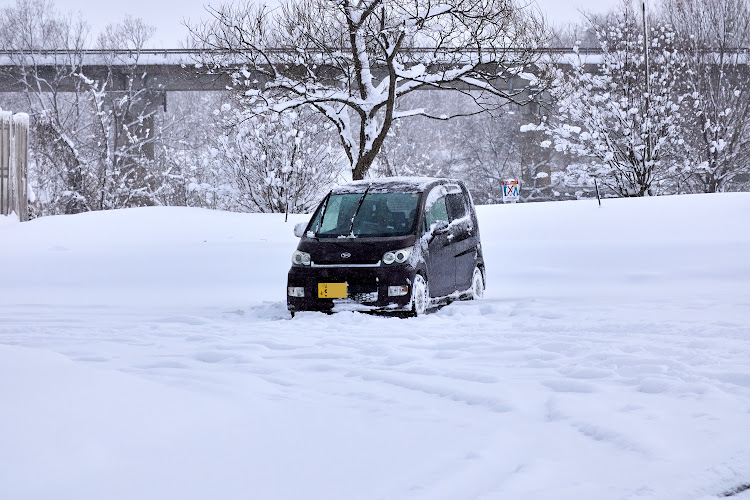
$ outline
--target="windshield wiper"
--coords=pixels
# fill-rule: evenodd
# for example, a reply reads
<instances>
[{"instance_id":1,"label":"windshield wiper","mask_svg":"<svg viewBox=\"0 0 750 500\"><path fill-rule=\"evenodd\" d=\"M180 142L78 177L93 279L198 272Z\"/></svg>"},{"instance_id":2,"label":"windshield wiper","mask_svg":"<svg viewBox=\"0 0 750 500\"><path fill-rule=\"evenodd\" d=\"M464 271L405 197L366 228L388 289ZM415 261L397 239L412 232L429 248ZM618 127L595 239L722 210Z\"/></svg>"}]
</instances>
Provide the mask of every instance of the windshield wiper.
<instances>
[{"instance_id":1,"label":"windshield wiper","mask_svg":"<svg viewBox=\"0 0 750 500\"><path fill-rule=\"evenodd\" d=\"M351 220L350 230L349 237L354 237L353 230L354 223L360 209L363 203L367 193L372 185L368 185L362 196Z\"/></svg>"},{"instance_id":2,"label":"windshield wiper","mask_svg":"<svg viewBox=\"0 0 750 500\"><path fill-rule=\"evenodd\" d=\"M329 193L326 197L324 201L323 206L321 206L320 213L320 217L315 228L314 229L314 237L318 239L318 233L322 224L323 218L327 209L327 206L330 199L331 194Z\"/></svg>"}]
</instances>

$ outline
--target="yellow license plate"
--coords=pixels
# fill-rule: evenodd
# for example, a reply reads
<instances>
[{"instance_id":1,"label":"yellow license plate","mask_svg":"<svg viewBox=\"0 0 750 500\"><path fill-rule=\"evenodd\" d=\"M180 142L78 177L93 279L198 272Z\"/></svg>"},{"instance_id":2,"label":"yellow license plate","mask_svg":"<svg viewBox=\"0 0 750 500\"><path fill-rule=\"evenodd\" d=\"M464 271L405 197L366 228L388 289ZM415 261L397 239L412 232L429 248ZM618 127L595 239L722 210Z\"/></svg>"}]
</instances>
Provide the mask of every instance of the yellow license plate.
<instances>
[{"instance_id":1,"label":"yellow license plate","mask_svg":"<svg viewBox=\"0 0 750 500\"><path fill-rule=\"evenodd\" d=\"M318 283L318 298L347 298L347 283Z\"/></svg>"}]
</instances>

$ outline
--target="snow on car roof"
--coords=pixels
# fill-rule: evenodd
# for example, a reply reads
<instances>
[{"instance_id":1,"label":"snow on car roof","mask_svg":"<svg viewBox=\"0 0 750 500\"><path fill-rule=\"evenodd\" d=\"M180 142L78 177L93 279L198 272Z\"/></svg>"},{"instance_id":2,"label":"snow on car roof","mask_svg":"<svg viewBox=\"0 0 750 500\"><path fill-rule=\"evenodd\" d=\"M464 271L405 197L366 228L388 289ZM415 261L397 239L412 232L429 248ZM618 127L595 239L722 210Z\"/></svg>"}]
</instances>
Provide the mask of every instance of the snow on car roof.
<instances>
[{"instance_id":1,"label":"snow on car roof","mask_svg":"<svg viewBox=\"0 0 750 500\"><path fill-rule=\"evenodd\" d=\"M448 179L424 177L384 177L386 178L370 179L356 181L333 188L331 192L335 194L356 193L360 193L365 191L369 186L369 192L423 192L430 184L441 181L449 181Z\"/></svg>"}]
</instances>

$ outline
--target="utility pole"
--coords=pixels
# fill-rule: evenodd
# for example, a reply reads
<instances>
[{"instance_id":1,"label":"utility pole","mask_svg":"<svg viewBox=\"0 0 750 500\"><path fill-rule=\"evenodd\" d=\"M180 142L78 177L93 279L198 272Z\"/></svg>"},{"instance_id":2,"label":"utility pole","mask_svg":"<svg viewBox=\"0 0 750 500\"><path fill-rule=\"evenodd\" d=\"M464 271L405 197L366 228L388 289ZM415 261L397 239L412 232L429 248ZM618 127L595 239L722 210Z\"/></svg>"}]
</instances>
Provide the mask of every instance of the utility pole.
<instances>
[{"instance_id":1,"label":"utility pole","mask_svg":"<svg viewBox=\"0 0 750 500\"><path fill-rule=\"evenodd\" d=\"M652 156L652 147L650 121L650 78L648 32L648 27L646 9L646 0L642 0L643 33L645 72L645 111L646 131L645 144L646 148L643 160L644 175L650 169L650 163Z\"/></svg>"},{"instance_id":2,"label":"utility pole","mask_svg":"<svg viewBox=\"0 0 750 500\"><path fill-rule=\"evenodd\" d=\"M643 33L644 52L645 62L645 75L646 91L650 98L649 67L649 58L648 35L648 28L646 12L646 0L642 0Z\"/></svg>"}]
</instances>

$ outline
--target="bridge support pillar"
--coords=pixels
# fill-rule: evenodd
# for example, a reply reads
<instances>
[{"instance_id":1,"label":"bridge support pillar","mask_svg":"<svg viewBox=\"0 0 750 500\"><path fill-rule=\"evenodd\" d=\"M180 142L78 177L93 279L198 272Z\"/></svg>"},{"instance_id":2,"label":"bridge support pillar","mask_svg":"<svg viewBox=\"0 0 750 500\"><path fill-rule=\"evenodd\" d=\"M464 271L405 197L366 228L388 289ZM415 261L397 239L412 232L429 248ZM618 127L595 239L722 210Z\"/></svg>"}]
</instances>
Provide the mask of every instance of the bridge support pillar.
<instances>
[{"instance_id":1,"label":"bridge support pillar","mask_svg":"<svg viewBox=\"0 0 750 500\"><path fill-rule=\"evenodd\" d=\"M521 158L523 175L523 182L533 193L532 199L546 199L552 196L551 179L551 148L540 148L540 143L546 139L542 131L531 130L524 132L525 140L523 141ZM539 103L533 102L525 106L525 114L528 123L541 123L542 117Z\"/></svg>"},{"instance_id":2,"label":"bridge support pillar","mask_svg":"<svg viewBox=\"0 0 750 500\"><path fill-rule=\"evenodd\" d=\"M155 181L150 174L151 167L155 159L155 139L156 113L166 105L166 94L162 91L140 91L136 98L128 97L132 99L128 104L127 110L116 114L116 122L114 129L116 150L120 156L119 163L122 179L131 191L140 191L145 193L130 197L130 205L152 205L153 203L146 193L155 190ZM118 92L113 92L112 98L116 100Z\"/></svg>"}]
</instances>

